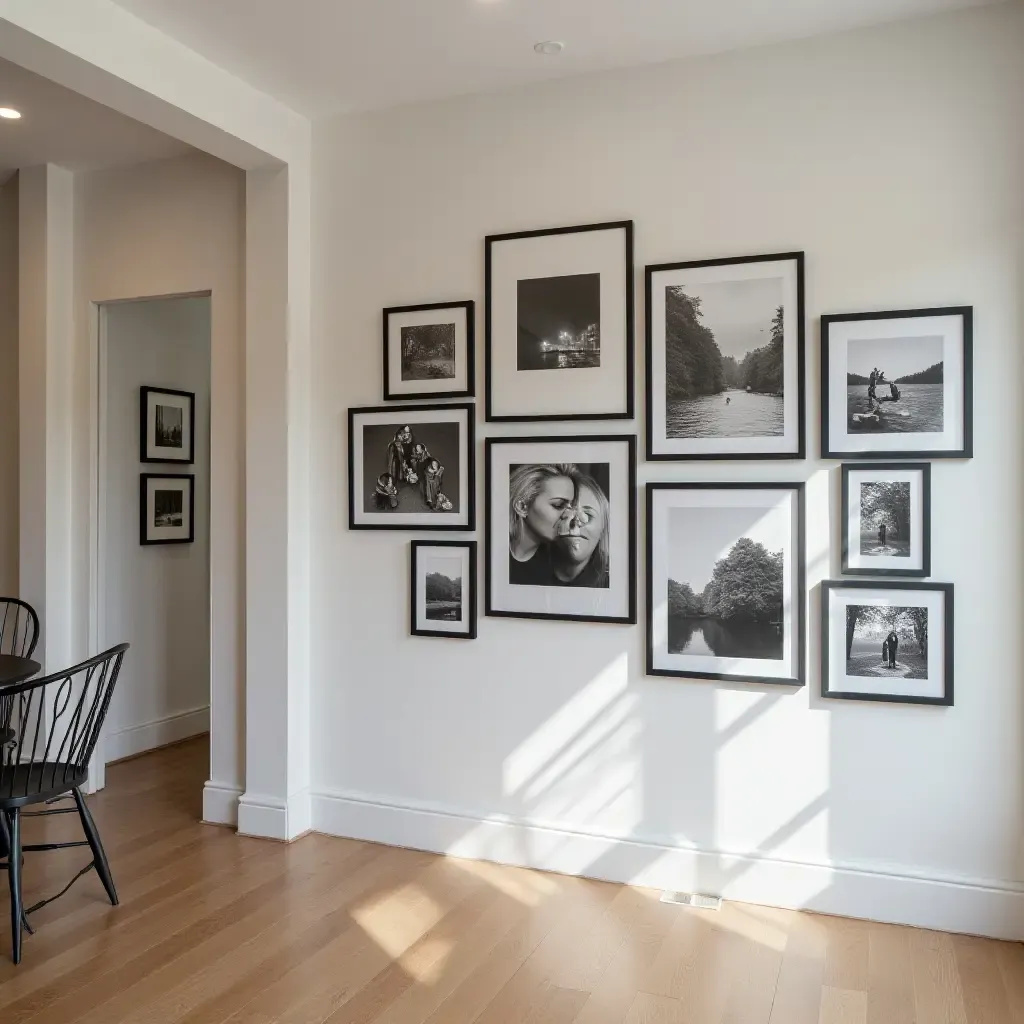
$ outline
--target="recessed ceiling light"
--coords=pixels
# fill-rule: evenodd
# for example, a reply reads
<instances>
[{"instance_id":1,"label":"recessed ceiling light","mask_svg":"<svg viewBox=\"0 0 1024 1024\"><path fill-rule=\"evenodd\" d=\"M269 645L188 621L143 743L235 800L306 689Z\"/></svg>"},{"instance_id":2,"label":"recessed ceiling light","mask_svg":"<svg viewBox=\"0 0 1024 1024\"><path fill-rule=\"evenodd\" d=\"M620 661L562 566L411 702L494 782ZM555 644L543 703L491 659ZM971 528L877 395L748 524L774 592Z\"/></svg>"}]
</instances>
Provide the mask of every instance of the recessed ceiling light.
<instances>
[{"instance_id":1,"label":"recessed ceiling light","mask_svg":"<svg viewBox=\"0 0 1024 1024\"><path fill-rule=\"evenodd\" d=\"M565 43L555 40L540 41L534 45L534 49L538 54L547 55L556 55L561 53L564 48Z\"/></svg>"},{"instance_id":2,"label":"recessed ceiling light","mask_svg":"<svg viewBox=\"0 0 1024 1024\"><path fill-rule=\"evenodd\" d=\"M0 107L0 118L13 120L21 119L22 115L18 110L8 107Z\"/></svg>"}]
</instances>

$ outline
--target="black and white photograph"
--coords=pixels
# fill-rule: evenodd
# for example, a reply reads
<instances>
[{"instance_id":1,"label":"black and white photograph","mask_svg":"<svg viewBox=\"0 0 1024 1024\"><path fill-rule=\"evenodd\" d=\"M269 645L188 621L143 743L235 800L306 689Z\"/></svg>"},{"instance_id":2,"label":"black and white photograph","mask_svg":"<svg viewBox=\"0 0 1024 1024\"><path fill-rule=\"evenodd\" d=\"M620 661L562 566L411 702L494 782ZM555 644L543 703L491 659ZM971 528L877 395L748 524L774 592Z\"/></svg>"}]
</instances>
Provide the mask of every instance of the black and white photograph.
<instances>
[{"instance_id":1,"label":"black and white photograph","mask_svg":"<svg viewBox=\"0 0 1024 1024\"><path fill-rule=\"evenodd\" d=\"M474 406L466 404L349 409L350 528L473 530L474 476Z\"/></svg>"},{"instance_id":2,"label":"black and white photograph","mask_svg":"<svg viewBox=\"0 0 1024 1024\"><path fill-rule=\"evenodd\" d=\"M434 542L426 541L412 541L411 549L411 634L416 635L475 639L477 631L476 601L477 545L475 541Z\"/></svg>"},{"instance_id":3,"label":"black and white photograph","mask_svg":"<svg viewBox=\"0 0 1024 1024\"><path fill-rule=\"evenodd\" d=\"M195 394L190 392L143 386L140 390L140 460L145 463L193 463L195 459Z\"/></svg>"},{"instance_id":4,"label":"black and white photograph","mask_svg":"<svg viewBox=\"0 0 1024 1024\"><path fill-rule=\"evenodd\" d=\"M140 541L141 545L192 543L195 539L194 508L194 476L190 474L141 474L140 479Z\"/></svg>"},{"instance_id":5,"label":"black and white photograph","mask_svg":"<svg viewBox=\"0 0 1024 1024\"><path fill-rule=\"evenodd\" d=\"M385 400L451 397L473 397L475 385L475 304L472 300L447 303L391 307L383 309L383 375Z\"/></svg>"},{"instance_id":6,"label":"black and white photograph","mask_svg":"<svg viewBox=\"0 0 1024 1024\"><path fill-rule=\"evenodd\" d=\"M953 589L951 584L848 582L826 582L822 584L822 692L825 697L946 705L952 704Z\"/></svg>"},{"instance_id":7,"label":"black and white photograph","mask_svg":"<svg viewBox=\"0 0 1024 1024\"><path fill-rule=\"evenodd\" d=\"M863 466L844 464L842 469L842 573L852 575L927 577L930 573L930 465L926 463L886 463Z\"/></svg>"},{"instance_id":8,"label":"black and white photograph","mask_svg":"<svg viewBox=\"0 0 1024 1024\"><path fill-rule=\"evenodd\" d=\"M761 683L803 685L803 484L686 484L648 483L648 674Z\"/></svg>"},{"instance_id":9,"label":"black and white photograph","mask_svg":"<svg viewBox=\"0 0 1024 1024\"><path fill-rule=\"evenodd\" d=\"M803 370L803 253L785 254L649 266L646 270L648 459L676 459L799 458L804 457Z\"/></svg>"},{"instance_id":10,"label":"black and white photograph","mask_svg":"<svg viewBox=\"0 0 1024 1024\"><path fill-rule=\"evenodd\" d=\"M936 458L965 458L971 455L972 381L971 356L972 312L970 307L822 316L822 426L825 457L870 458L880 454Z\"/></svg>"},{"instance_id":11,"label":"black and white photograph","mask_svg":"<svg viewBox=\"0 0 1024 1024\"><path fill-rule=\"evenodd\" d=\"M628 221L492 235L486 238L486 417L488 421L632 418L634 369L633 286L633 224Z\"/></svg>"},{"instance_id":12,"label":"black and white photograph","mask_svg":"<svg viewBox=\"0 0 1024 1024\"><path fill-rule=\"evenodd\" d=\"M596 436L573 438L492 438L487 441L488 560L487 565L487 614L616 622L635 621L635 439Z\"/></svg>"}]
</instances>

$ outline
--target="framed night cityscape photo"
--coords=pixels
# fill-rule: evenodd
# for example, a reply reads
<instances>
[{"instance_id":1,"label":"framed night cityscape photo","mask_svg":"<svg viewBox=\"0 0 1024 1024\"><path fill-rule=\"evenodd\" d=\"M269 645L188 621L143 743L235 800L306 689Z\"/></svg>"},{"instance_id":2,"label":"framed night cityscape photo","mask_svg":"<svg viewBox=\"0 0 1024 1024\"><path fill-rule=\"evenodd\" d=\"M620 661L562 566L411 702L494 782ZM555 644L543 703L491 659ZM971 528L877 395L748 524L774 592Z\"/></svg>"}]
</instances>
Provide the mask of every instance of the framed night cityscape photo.
<instances>
[{"instance_id":1,"label":"framed night cityscape photo","mask_svg":"<svg viewBox=\"0 0 1024 1024\"><path fill-rule=\"evenodd\" d=\"M494 235L486 238L486 417L487 421L633 418L634 403L633 264L633 222L618 222Z\"/></svg>"}]
</instances>

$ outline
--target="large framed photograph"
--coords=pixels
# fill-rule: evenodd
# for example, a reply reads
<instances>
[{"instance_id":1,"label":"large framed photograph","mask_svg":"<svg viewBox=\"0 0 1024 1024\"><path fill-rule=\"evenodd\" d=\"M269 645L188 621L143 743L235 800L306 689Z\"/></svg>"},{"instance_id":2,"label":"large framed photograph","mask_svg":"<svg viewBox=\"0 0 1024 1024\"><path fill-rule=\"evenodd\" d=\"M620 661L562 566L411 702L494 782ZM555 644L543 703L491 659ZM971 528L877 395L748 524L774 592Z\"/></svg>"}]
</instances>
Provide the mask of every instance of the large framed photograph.
<instances>
[{"instance_id":1,"label":"large framed photograph","mask_svg":"<svg viewBox=\"0 0 1024 1024\"><path fill-rule=\"evenodd\" d=\"M800 686L804 685L804 590L805 586L804 485L797 483L648 483L647 488L647 674L654 675Z\"/></svg>"},{"instance_id":2,"label":"large framed photograph","mask_svg":"<svg viewBox=\"0 0 1024 1024\"><path fill-rule=\"evenodd\" d=\"M842 468L842 571L843 575L926 577L931 573L930 508L930 465L926 463L881 463L861 466L844 464Z\"/></svg>"},{"instance_id":3,"label":"large framed photograph","mask_svg":"<svg viewBox=\"0 0 1024 1024\"><path fill-rule=\"evenodd\" d=\"M410 628L412 635L451 638L475 639L477 635L477 541L412 541L411 546Z\"/></svg>"},{"instance_id":4,"label":"large framed photograph","mask_svg":"<svg viewBox=\"0 0 1024 1024\"><path fill-rule=\"evenodd\" d=\"M944 583L849 581L827 581L822 584L822 696L828 698L951 706L953 702L953 653L954 647L953 584Z\"/></svg>"},{"instance_id":5,"label":"large framed photograph","mask_svg":"<svg viewBox=\"0 0 1024 1024\"><path fill-rule=\"evenodd\" d=\"M446 303L392 307L383 309L383 365L384 397L385 401L445 397L472 397L475 389L475 304L472 300Z\"/></svg>"},{"instance_id":6,"label":"large framed photograph","mask_svg":"<svg viewBox=\"0 0 1024 1024\"><path fill-rule=\"evenodd\" d=\"M486 420L491 421L527 421L633 418L634 407L633 223L627 221L487 236L486 243Z\"/></svg>"},{"instance_id":7,"label":"large framed photograph","mask_svg":"<svg viewBox=\"0 0 1024 1024\"><path fill-rule=\"evenodd\" d=\"M148 545L193 543L195 539L195 523L194 474L140 474L140 545Z\"/></svg>"},{"instance_id":8,"label":"large framed photograph","mask_svg":"<svg viewBox=\"0 0 1024 1024\"><path fill-rule=\"evenodd\" d=\"M804 255L798 252L647 266L646 271L647 458L651 460L738 459L800 459L805 457L804 288Z\"/></svg>"},{"instance_id":9,"label":"large framed photograph","mask_svg":"<svg viewBox=\"0 0 1024 1024\"><path fill-rule=\"evenodd\" d=\"M190 464L195 461L195 394L190 392L143 386L140 390L140 461L144 463L176 463Z\"/></svg>"},{"instance_id":10,"label":"large framed photograph","mask_svg":"<svg viewBox=\"0 0 1024 1024\"><path fill-rule=\"evenodd\" d=\"M474 405L463 404L353 408L349 410L349 529L392 529L473 530L475 526L475 457Z\"/></svg>"},{"instance_id":11,"label":"large framed photograph","mask_svg":"<svg viewBox=\"0 0 1024 1024\"><path fill-rule=\"evenodd\" d=\"M973 307L940 308L825 316L821 318L822 376L821 423L823 458L872 459L884 454L908 458L970 458L972 454L973 387L972 372Z\"/></svg>"},{"instance_id":12,"label":"large framed photograph","mask_svg":"<svg viewBox=\"0 0 1024 1024\"><path fill-rule=\"evenodd\" d=\"M488 438L486 442L486 500L487 504L486 615L634 624L636 620L636 438L631 436L584 435L577 437Z\"/></svg>"}]
</instances>

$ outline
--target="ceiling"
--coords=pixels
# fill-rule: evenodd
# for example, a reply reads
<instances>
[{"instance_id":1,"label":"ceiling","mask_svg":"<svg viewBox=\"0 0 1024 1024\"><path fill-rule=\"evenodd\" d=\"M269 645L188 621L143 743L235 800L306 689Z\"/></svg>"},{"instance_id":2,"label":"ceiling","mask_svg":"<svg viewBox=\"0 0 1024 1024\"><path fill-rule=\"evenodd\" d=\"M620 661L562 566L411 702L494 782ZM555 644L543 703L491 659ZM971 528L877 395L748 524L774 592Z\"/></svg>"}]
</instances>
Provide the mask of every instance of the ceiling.
<instances>
[{"instance_id":1,"label":"ceiling","mask_svg":"<svg viewBox=\"0 0 1024 1024\"><path fill-rule=\"evenodd\" d=\"M991 0L115 0L121 6L248 83L310 117L487 90L534 81L752 46L983 4ZM559 57L541 57L532 50L536 41L562 39L567 47Z\"/></svg>"},{"instance_id":2,"label":"ceiling","mask_svg":"<svg viewBox=\"0 0 1024 1024\"><path fill-rule=\"evenodd\" d=\"M50 162L75 171L163 159L192 151L185 144L9 62L0 60L0 106L10 106L22 112L23 118L17 121L0 120L0 181L6 180L14 169Z\"/></svg>"}]
</instances>

